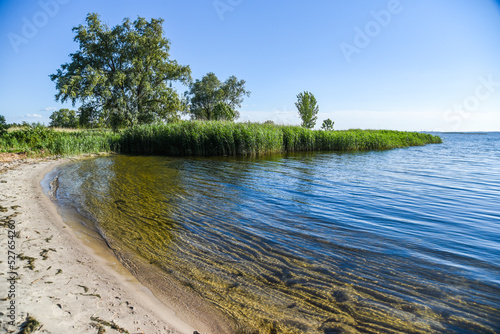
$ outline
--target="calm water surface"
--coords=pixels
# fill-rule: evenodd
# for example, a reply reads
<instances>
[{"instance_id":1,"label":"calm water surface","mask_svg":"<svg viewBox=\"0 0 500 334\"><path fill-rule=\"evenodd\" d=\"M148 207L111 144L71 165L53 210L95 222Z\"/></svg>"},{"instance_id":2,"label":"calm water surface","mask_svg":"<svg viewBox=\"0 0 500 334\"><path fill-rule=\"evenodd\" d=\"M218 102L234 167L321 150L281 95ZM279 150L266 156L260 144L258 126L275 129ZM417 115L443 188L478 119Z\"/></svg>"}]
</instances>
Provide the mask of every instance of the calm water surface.
<instances>
[{"instance_id":1,"label":"calm water surface","mask_svg":"<svg viewBox=\"0 0 500 334\"><path fill-rule=\"evenodd\" d=\"M242 329L259 329L263 333L496 333L500 326L500 133L484 134L441 134L444 144L387 151L348 153L321 153L255 158L184 158L117 156L85 160L65 167L59 175L58 200L62 207L72 208L85 216L116 251L133 251L198 293L240 324Z\"/></svg>"}]
</instances>

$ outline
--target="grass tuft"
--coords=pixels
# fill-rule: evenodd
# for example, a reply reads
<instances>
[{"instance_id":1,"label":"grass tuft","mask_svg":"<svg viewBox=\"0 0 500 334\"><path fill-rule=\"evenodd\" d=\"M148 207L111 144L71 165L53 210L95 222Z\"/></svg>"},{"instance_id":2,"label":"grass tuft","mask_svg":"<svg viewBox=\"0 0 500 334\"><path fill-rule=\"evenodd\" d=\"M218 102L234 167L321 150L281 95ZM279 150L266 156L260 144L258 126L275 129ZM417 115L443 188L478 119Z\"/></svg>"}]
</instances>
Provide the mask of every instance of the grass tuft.
<instances>
[{"instance_id":1,"label":"grass tuft","mask_svg":"<svg viewBox=\"0 0 500 334\"><path fill-rule=\"evenodd\" d=\"M19 334L28 334L32 333L37 330L40 326L41 325L39 321L33 317L28 315L25 321L21 326Z\"/></svg>"},{"instance_id":2,"label":"grass tuft","mask_svg":"<svg viewBox=\"0 0 500 334\"><path fill-rule=\"evenodd\" d=\"M91 316L91 321L92 321L98 324L101 328L105 329L101 326L106 326L111 328L119 332L119 333L130 334L127 330L119 326L113 321L109 322L101 319L98 317Z\"/></svg>"},{"instance_id":3,"label":"grass tuft","mask_svg":"<svg viewBox=\"0 0 500 334\"><path fill-rule=\"evenodd\" d=\"M33 257L23 255L25 254L23 253L19 254L18 253L17 258L18 258L23 261L23 260L27 260L28 261L28 265L24 267L29 269L31 270L34 270L35 266L34 263L36 259Z\"/></svg>"}]
</instances>

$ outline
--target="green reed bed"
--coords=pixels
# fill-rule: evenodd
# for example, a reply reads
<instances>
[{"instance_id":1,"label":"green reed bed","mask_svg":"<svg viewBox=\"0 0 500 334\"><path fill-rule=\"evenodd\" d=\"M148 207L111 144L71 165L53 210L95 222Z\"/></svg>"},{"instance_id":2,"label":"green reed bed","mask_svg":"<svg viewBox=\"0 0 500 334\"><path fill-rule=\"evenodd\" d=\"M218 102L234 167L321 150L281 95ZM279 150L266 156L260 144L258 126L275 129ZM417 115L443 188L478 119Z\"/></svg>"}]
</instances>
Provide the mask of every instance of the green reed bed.
<instances>
[{"instance_id":1,"label":"green reed bed","mask_svg":"<svg viewBox=\"0 0 500 334\"><path fill-rule=\"evenodd\" d=\"M170 124L143 125L130 128L124 131L121 137L120 144L121 151L125 153L182 156L190 155L201 156L226 155L259 155L283 152L283 135L279 128L275 126L255 123L214 122L185 122Z\"/></svg>"},{"instance_id":2,"label":"green reed bed","mask_svg":"<svg viewBox=\"0 0 500 334\"><path fill-rule=\"evenodd\" d=\"M383 130L361 130L331 131L311 130L296 126L287 126L253 123L236 123L212 121L213 122L185 122L173 124L165 124L145 125L129 128L122 133L120 140L120 148L122 153L161 155L177 156L250 155L263 155L273 153L279 153L309 151L346 151L388 149L437 143L441 143L441 138L428 134L413 132L406 132Z\"/></svg>"},{"instance_id":3,"label":"green reed bed","mask_svg":"<svg viewBox=\"0 0 500 334\"><path fill-rule=\"evenodd\" d=\"M29 155L36 156L67 155L75 155L119 151L119 134L108 131L83 131L63 132L40 126L17 129L0 135L0 152L25 152Z\"/></svg>"},{"instance_id":4,"label":"green reed bed","mask_svg":"<svg viewBox=\"0 0 500 334\"><path fill-rule=\"evenodd\" d=\"M296 126L288 126L254 123L239 123L212 121L208 122L186 122L134 126L120 132L101 130L58 131L41 126L21 128L0 135L0 152L26 152L30 155L40 156L57 155L73 155L109 152L150 155L183 156L255 156L276 153L315 151L347 151L388 149L437 143L442 143L439 137L423 133L382 130L359 130L333 131L311 130Z\"/></svg>"},{"instance_id":5,"label":"green reed bed","mask_svg":"<svg viewBox=\"0 0 500 334\"><path fill-rule=\"evenodd\" d=\"M328 132L322 131L314 131L315 139L315 150L336 151L374 150L398 148L412 146L418 146L435 143L441 143L442 141L440 137L422 133L412 132L405 132L386 130L349 130L345 131L332 131Z\"/></svg>"}]
</instances>

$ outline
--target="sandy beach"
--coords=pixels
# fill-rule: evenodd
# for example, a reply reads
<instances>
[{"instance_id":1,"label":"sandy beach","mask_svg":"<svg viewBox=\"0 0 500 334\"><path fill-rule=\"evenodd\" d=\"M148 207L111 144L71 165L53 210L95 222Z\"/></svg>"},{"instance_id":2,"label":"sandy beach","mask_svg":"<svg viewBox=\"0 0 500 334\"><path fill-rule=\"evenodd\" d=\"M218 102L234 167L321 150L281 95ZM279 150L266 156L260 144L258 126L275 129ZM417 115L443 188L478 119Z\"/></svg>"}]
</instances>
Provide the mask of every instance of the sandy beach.
<instances>
[{"instance_id":1,"label":"sandy beach","mask_svg":"<svg viewBox=\"0 0 500 334\"><path fill-rule=\"evenodd\" d=\"M216 333L218 326L204 315L198 316L196 310L188 310L189 306L173 310L161 302L124 267L105 246L82 232L67 225L58 213L56 204L44 193L40 183L44 175L69 159L47 160L9 159L13 161L0 163L0 217L2 221L0 244L1 253L0 264L0 332L17 333L29 316L37 320L41 327L38 332L45 333L103 333L102 328L108 333L198 333ZM178 294L172 305L183 304Z\"/></svg>"}]
</instances>

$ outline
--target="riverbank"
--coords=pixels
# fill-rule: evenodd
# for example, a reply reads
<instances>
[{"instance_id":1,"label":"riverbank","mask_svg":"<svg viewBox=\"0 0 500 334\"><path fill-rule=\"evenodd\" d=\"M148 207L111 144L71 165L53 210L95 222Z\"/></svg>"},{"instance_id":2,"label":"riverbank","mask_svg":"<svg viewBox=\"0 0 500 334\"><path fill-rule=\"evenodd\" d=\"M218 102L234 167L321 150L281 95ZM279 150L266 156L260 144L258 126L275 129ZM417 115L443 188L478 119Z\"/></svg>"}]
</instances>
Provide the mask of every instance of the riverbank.
<instances>
[{"instance_id":1,"label":"riverbank","mask_svg":"<svg viewBox=\"0 0 500 334\"><path fill-rule=\"evenodd\" d=\"M126 270L100 240L69 227L58 213L56 206L42 190L40 183L46 173L71 159L48 160L32 159L16 160L1 162L0 183L0 212L2 236L0 240L1 258L0 275L7 279L0 279L0 328L6 332L17 332L27 323L27 319L35 319L45 333L94 333L115 332L111 328L126 333L192 333L196 330L203 333L215 333L217 319L208 319L178 308L175 312L168 308ZM177 296L177 300L171 301L172 305L186 302ZM11 257L13 251L17 256Z\"/></svg>"}]
</instances>

